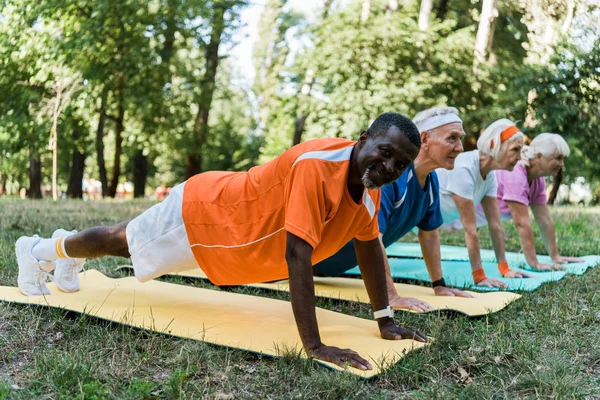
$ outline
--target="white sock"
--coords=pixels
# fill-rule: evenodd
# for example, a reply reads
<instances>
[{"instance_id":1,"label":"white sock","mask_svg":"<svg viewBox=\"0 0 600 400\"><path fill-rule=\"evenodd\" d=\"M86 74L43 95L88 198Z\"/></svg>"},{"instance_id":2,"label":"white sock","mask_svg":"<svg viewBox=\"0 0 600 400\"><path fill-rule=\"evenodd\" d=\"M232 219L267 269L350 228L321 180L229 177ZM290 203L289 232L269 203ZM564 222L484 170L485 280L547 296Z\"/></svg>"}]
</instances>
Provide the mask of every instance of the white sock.
<instances>
[{"instance_id":1,"label":"white sock","mask_svg":"<svg viewBox=\"0 0 600 400\"><path fill-rule=\"evenodd\" d=\"M53 261L60 258L68 258L68 256L65 249L64 242L65 237L54 239L42 239L32 248L32 252L33 256L40 260L49 261Z\"/></svg>"}]
</instances>

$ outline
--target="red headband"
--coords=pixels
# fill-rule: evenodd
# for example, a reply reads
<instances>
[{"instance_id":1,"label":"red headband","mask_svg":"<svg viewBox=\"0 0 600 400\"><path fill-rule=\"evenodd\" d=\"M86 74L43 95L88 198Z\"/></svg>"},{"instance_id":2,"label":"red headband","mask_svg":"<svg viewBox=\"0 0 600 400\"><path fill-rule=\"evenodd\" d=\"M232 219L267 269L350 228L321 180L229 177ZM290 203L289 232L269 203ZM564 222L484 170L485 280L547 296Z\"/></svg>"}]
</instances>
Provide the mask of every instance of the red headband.
<instances>
[{"instance_id":1,"label":"red headband","mask_svg":"<svg viewBox=\"0 0 600 400\"><path fill-rule=\"evenodd\" d=\"M506 141L513 136L518 133L520 133L520 130L514 125L512 125L501 132L500 138L500 142L502 143ZM490 145L490 148L493 149L495 144L493 140Z\"/></svg>"},{"instance_id":2,"label":"red headband","mask_svg":"<svg viewBox=\"0 0 600 400\"><path fill-rule=\"evenodd\" d=\"M507 128L501 132L500 138L502 144L504 142L514 135L520 132L520 130L514 125Z\"/></svg>"}]
</instances>

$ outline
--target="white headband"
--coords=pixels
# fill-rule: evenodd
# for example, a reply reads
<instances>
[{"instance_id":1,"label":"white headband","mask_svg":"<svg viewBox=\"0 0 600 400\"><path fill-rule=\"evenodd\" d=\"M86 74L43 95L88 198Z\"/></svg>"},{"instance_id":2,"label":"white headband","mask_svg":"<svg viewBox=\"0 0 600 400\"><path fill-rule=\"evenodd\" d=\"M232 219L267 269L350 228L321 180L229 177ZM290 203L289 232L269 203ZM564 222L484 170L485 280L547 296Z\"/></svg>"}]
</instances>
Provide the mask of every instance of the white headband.
<instances>
[{"instance_id":1,"label":"white headband","mask_svg":"<svg viewBox=\"0 0 600 400\"><path fill-rule=\"evenodd\" d=\"M456 122L462 123L461 118L457 115L453 113L446 113L448 114L436 115L428 118L416 124L417 128L418 128L419 132L427 131L441 126Z\"/></svg>"}]
</instances>

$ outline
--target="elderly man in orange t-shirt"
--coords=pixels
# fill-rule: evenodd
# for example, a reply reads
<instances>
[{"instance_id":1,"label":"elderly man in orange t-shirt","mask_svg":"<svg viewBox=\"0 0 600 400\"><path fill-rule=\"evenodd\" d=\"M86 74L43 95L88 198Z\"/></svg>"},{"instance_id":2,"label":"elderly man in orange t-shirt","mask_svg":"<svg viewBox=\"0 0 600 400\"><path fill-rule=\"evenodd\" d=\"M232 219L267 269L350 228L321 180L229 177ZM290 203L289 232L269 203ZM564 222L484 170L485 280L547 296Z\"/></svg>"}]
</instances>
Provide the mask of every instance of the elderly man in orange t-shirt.
<instances>
[{"instance_id":1,"label":"elderly man in orange t-shirt","mask_svg":"<svg viewBox=\"0 0 600 400\"><path fill-rule=\"evenodd\" d=\"M16 249L19 271L19 288L26 295L50 294L45 281L55 267L54 280L60 290L71 292L79 289L78 272L82 267L85 258L108 255L131 257L136 277L143 282L165 274L199 266L216 286L263 282L289 278L291 303L304 349L313 357L340 365L347 363L364 370L373 367L355 351L325 345L321 342L316 318L313 279L313 265L335 253L350 240L354 238L357 259L383 339L413 338L420 341L428 340L421 332L395 326L388 300L383 251L379 243L377 214L380 200L380 187L396 180L417 155L420 147L420 134L410 119L395 113L382 114L356 141L337 138L312 140L293 147L272 161L244 172L208 172L197 175L172 190L169 197L131 221L114 226L89 228L79 233L58 229L49 240L35 236L18 238Z\"/></svg>"}]
</instances>

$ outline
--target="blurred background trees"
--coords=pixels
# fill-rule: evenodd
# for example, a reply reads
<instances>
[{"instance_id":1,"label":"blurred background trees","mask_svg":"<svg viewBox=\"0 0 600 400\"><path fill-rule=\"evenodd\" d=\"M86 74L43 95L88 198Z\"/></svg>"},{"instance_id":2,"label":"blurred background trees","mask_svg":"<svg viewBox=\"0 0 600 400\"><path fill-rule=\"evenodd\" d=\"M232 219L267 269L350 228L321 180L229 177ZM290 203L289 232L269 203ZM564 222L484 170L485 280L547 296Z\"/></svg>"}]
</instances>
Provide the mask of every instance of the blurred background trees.
<instances>
[{"instance_id":1,"label":"blurred background trees","mask_svg":"<svg viewBox=\"0 0 600 400\"><path fill-rule=\"evenodd\" d=\"M600 6L593 0L324 0L312 15L302 15L287 0L266 0L262 3L248 3L244 0L161 0L120 2L69 0L6 0L0 7L0 192L14 194L25 187L30 198L40 198L52 179L52 146L57 147L57 190L74 199L82 196L81 180L87 177L100 181L102 196L115 197L119 183L132 182L136 198L152 192L152 187L172 185L205 170L244 170L273 158L297 142L320 137L356 137L379 114L393 110L411 116L428 107L450 104L460 109L468 135L466 146L472 149L481 130L498 117L512 118L530 138L542 132L557 132L567 137L573 151L562 179L568 183L581 176L600 194ZM246 45L235 37L242 28L239 15L251 6L262 9L250 65L240 65L227 56L233 47ZM57 84L77 79L78 83L54 121L47 109L57 97ZM247 69L254 69L254 79L248 79ZM57 141L50 140L55 127Z\"/></svg>"}]
</instances>

